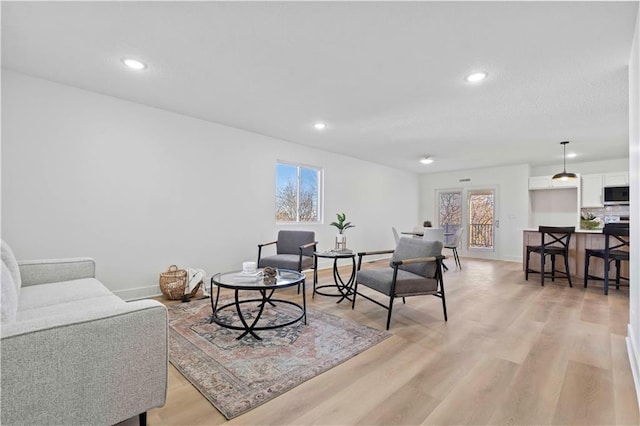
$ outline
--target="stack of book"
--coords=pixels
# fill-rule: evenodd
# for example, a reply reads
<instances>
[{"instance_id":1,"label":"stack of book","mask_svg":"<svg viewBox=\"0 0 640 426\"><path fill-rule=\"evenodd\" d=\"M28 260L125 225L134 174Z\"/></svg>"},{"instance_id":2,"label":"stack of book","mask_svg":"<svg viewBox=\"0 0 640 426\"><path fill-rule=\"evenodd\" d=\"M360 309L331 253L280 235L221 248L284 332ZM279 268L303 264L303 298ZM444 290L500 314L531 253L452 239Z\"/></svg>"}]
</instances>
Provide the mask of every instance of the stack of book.
<instances>
[{"instance_id":1,"label":"stack of book","mask_svg":"<svg viewBox=\"0 0 640 426\"><path fill-rule=\"evenodd\" d=\"M243 271L236 274L234 278L235 282L254 282L263 277L263 271L261 270L257 270L253 272L247 272Z\"/></svg>"},{"instance_id":2,"label":"stack of book","mask_svg":"<svg viewBox=\"0 0 640 426\"><path fill-rule=\"evenodd\" d=\"M353 254L353 251L350 249L333 249L329 252L333 253L340 254Z\"/></svg>"}]
</instances>

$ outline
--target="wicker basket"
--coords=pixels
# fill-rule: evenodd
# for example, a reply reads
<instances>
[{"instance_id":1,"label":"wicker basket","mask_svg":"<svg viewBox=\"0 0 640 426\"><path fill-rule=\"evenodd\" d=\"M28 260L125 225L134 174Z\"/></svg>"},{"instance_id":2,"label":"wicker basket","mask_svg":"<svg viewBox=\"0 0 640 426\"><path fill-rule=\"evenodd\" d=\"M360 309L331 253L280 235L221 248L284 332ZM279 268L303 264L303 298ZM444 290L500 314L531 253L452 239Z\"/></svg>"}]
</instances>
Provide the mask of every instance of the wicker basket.
<instances>
[{"instance_id":1,"label":"wicker basket","mask_svg":"<svg viewBox=\"0 0 640 426\"><path fill-rule=\"evenodd\" d=\"M167 271L167 272L160 273L159 284L162 294L169 299L174 300L182 299L188 284L188 274L186 270L181 270L175 265L171 265Z\"/></svg>"}]
</instances>

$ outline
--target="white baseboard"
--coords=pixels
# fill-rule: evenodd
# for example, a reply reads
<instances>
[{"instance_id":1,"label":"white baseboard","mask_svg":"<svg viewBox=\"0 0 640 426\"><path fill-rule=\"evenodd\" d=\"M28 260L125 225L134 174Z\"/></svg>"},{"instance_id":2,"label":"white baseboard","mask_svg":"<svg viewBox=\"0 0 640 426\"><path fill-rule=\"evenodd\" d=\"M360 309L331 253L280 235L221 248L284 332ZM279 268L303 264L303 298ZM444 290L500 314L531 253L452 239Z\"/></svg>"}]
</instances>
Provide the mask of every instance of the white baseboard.
<instances>
[{"instance_id":1,"label":"white baseboard","mask_svg":"<svg viewBox=\"0 0 640 426\"><path fill-rule=\"evenodd\" d=\"M139 287L135 288L113 291L114 294L126 301L130 301L151 298L161 296L162 294L158 285L153 285L151 286ZM333 260L320 261L317 269L331 269L333 266ZM349 266L350 262L339 260L339 266ZM211 277L211 276L207 276L204 280L208 289Z\"/></svg>"},{"instance_id":2,"label":"white baseboard","mask_svg":"<svg viewBox=\"0 0 640 426\"><path fill-rule=\"evenodd\" d=\"M113 293L122 299L126 301L130 301L134 300L150 298L162 295L161 294L160 289L158 285L152 285L154 286L140 287L134 288L116 291L113 291Z\"/></svg>"},{"instance_id":3,"label":"white baseboard","mask_svg":"<svg viewBox=\"0 0 640 426\"><path fill-rule=\"evenodd\" d=\"M630 364L634 381L636 391L636 395L638 402L638 407L640 407L640 361L637 354L640 354L638 343L634 339L635 334L631 324L628 324L628 333L626 339L627 346Z\"/></svg>"}]
</instances>

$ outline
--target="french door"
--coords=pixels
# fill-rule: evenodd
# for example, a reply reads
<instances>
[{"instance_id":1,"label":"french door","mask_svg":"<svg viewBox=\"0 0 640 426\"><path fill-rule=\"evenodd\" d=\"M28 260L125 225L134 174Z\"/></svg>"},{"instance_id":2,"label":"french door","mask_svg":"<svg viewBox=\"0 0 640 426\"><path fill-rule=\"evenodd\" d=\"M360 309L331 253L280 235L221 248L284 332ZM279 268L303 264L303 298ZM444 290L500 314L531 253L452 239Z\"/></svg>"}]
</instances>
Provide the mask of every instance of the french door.
<instances>
[{"instance_id":1,"label":"french door","mask_svg":"<svg viewBox=\"0 0 640 426\"><path fill-rule=\"evenodd\" d=\"M490 189L488 190L471 190L467 192L468 214L468 221L467 246L470 250L475 249L490 251L495 251L495 190Z\"/></svg>"},{"instance_id":2,"label":"french door","mask_svg":"<svg viewBox=\"0 0 640 426\"><path fill-rule=\"evenodd\" d=\"M451 236L461 227L466 228L463 234L464 240L463 249L474 253L480 257L487 255L496 251L495 243L496 215L496 188L486 189L467 189L437 190L436 195L436 206L438 214L438 226L445 229L446 242L450 243Z\"/></svg>"}]
</instances>

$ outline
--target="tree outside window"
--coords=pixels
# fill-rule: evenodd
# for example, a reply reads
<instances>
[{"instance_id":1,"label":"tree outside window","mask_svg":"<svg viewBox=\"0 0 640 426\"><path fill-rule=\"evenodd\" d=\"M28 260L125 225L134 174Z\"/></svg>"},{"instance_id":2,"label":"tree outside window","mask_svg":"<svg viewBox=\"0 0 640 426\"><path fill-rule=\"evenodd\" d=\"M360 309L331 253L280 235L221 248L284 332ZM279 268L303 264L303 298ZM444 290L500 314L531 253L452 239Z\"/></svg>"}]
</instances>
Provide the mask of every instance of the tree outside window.
<instances>
[{"instance_id":1,"label":"tree outside window","mask_svg":"<svg viewBox=\"0 0 640 426\"><path fill-rule=\"evenodd\" d=\"M459 190L454 192L440 192L439 197L439 223L447 235L446 239L447 244L454 233L460 228L462 221L462 194Z\"/></svg>"},{"instance_id":2,"label":"tree outside window","mask_svg":"<svg viewBox=\"0 0 640 426\"><path fill-rule=\"evenodd\" d=\"M278 162L277 165L276 198L276 210L275 214L276 222L294 223L299 222L318 222L321 220L320 207L321 181L322 170L314 167Z\"/></svg>"}]
</instances>

